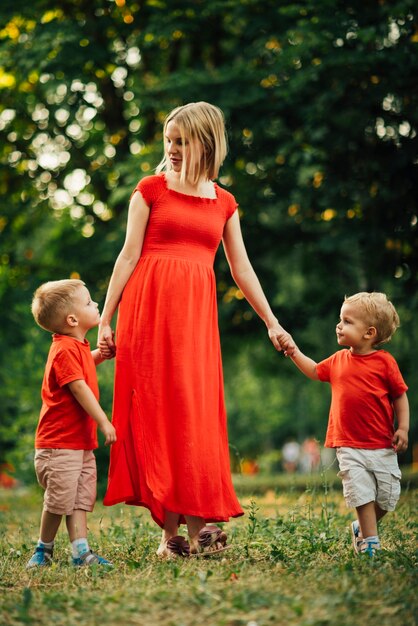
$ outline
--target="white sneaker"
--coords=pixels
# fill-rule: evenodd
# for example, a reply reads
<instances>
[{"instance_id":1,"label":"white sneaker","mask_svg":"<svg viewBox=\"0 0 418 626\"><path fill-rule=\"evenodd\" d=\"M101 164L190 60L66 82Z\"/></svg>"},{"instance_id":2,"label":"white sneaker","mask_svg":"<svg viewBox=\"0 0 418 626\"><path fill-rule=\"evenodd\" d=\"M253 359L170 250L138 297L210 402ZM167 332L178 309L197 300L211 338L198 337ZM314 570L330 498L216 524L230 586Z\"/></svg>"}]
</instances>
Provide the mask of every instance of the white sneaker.
<instances>
[{"instance_id":1,"label":"white sneaker","mask_svg":"<svg viewBox=\"0 0 418 626\"><path fill-rule=\"evenodd\" d=\"M360 534L360 529L359 522L355 519L350 525L351 534L352 538L353 549L355 553L355 554L359 554L359 547L361 543L363 540L362 536Z\"/></svg>"},{"instance_id":2,"label":"white sneaker","mask_svg":"<svg viewBox=\"0 0 418 626\"><path fill-rule=\"evenodd\" d=\"M362 539L359 545L359 554L366 554L370 557L374 557L377 551L381 550L380 540L366 539Z\"/></svg>"}]
</instances>

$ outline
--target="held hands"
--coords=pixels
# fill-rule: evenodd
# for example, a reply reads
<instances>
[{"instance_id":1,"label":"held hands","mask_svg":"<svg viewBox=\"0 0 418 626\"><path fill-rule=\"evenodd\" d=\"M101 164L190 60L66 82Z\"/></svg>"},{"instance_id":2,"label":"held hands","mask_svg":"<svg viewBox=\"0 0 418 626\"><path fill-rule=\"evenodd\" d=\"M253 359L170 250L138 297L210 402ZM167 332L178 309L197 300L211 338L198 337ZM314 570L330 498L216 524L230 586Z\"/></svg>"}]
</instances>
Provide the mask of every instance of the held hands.
<instances>
[{"instance_id":1,"label":"held hands","mask_svg":"<svg viewBox=\"0 0 418 626\"><path fill-rule=\"evenodd\" d=\"M268 328L268 335L274 346L277 351L284 351L285 356L292 356L297 348L295 343L291 335L287 332L278 324Z\"/></svg>"},{"instance_id":2,"label":"held hands","mask_svg":"<svg viewBox=\"0 0 418 626\"><path fill-rule=\"evenodd\" d=\"M116 346L114 342L114 333L112 329L109 324L99 325L98 342L97 344L100 351L100 354L103 359L110 359L114 357L116 353Z\"/></svg>"},{"instance_id":3,"label":"held hands","mask_svg":"<svg viewBox=\"0 0 418 626\"><path fill-rule=\"evenodd\" d=\"M408 432L402 429L398 429L394 434L392 441L394 448L395 452L398 453L404 452L408 446Z\"/></svg>"}]
</instances>

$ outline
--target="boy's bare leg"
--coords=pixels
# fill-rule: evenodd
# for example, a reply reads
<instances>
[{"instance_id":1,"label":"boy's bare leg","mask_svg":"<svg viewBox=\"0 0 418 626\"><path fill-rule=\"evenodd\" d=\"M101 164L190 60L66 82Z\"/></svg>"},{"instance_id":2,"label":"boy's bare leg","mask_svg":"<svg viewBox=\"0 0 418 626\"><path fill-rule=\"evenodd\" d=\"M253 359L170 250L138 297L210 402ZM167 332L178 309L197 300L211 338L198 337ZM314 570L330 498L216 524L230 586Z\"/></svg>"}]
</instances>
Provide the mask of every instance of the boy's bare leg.
<instances>
[{"instance_id":1,"label":"boy's bare leg","mask_svg":"<svg viewBox=\"0 0 418 626\"><path fill-rule=\"evenodd\" d=\"M88 533L87 522L87 511L77 509L70 515L66 516L66 524L72 548L73 564L77 566L86 565L92 565L96 564L106 566L113 567L112 563L100 556L96 554L91 550L87 537Z\"/></svg>"},{"instance_id":2,"label":"boy's bare leg","mask_svg":"<svg viewBox=\"0 0 418 626\"><path fill-rule=\"evenodd\" d=\"M74 510L71 515L66 516L66 524L70 540L72 542L77 539L82 538L87 538L87 515L86 511L82 510Z\"/></svg>"},{"instance_id":3,"label":"boy's bare leg","mask_svg":"<svg viewBox=\"0 0 418 626\"><path fill-rule=\"evenodd\" d=\"M389 512L381 509L377 503L375 503L375 509L377 522Z\"/></svg>"},{"instance_id":4,"label":"boy's bare leg","mask_svg":"<svg viewBox=\"0 0 418 626\"><path fill-rule=\"evenodd\" d=\"M61 515L56 514L43 510L41 517L40 530L40 537L35 550L33 554L27 563L25 568L30 569L49 565L52 561L54 542L62 517Z\"/></svg>"},{"instance_id":5,"label":"boy's bare leg","mask_svg":"<svg viewBox=\"0 0 418 626\"><path fill-rule=\"evenodd\" d=\"M378 536L377 523L387 512L383 510L374 502L370 502L366 504L356 508L359 523L362 537L364 538L374 536Z\"/></svg>"},{"instance_id":6,"label":"boy's bare leg","mask_svg":"<svg viewBox=\"0 0 418 626\"><path fill-rule=\"evenodd\" d=\"M54 541L56 535L61 522L62 516L57 514L51 513L47 511L43 510L41 518L40 533L40 538L43 543L50 543Z\"/></svg>"}]
</instances>

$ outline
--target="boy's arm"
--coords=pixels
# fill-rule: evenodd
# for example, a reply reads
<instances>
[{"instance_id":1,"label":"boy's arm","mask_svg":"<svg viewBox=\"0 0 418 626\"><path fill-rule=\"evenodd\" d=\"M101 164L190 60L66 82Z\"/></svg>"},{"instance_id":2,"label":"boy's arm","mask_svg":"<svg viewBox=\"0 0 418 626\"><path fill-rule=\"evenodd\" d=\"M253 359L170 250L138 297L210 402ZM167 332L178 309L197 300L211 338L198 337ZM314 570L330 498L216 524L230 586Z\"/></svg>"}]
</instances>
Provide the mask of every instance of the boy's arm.
<instances>
[{"instance_id":1,"label":"boy's arm","mask_svg":"<svg viewBox=\"0 0 418 626\"><path fill-rule=\"evenodd\" d=\"M296 347L293 353L289 355L292 360L298 368L304 375L313 380L319 380L316 367L317 363L310 358L303 354L297 346Z\"/></svg>"},{"instance_id":2,"label":"boy's arm","mask_svg":"<svg viewBox=\"0 0 418 626\"><path fill-rule=\"evenodd\" d=\"M393 401L393 406L395 411L397 424L397 429L392 440L396 452L403 452L407 449L408 445L409 419L409 404L406 392Z\"/></svg>"},{"instance_id":3,"label":"boy's arm","mask_svg":"<svg viewBox=\"0 0 418 626\"><path fill-rule=\"evenodd\" d=\"M95 420L99 428L105 437L105 445L113 444L116 440L116 431L104 412L91 389L83 379L79 379L68 383L68 387L75 398L86 412Z\"/></svg>"},{"instance_id":4,"label":"boy's arm","mask_svg":"<svg viewBox=\"0 0 418 626\"><path fill-rule=\"evenodd\" d=\"M110 360L108 359L114 358L115 355L113 354L110 356L102 356L99 348L92 350L91 353L94 362L96 366L100 364L105 360Z\"/></svg>"}]
</instances>

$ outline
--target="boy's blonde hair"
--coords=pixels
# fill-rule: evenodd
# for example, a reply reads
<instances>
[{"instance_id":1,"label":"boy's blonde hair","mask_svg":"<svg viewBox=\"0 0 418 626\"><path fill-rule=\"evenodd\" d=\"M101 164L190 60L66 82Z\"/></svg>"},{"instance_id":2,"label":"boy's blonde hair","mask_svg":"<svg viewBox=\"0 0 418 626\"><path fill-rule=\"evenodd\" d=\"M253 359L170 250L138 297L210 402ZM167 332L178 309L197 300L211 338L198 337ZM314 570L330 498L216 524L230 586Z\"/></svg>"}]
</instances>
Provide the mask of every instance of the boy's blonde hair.
<instances>
[{"instance_id":1,"label":"boy's blonde hair","mask_svg":"<svg viewBox=\"0 0 418 626\"><path fill-rule=\"evenodd\" d=\"M60 332L63 328L66 316L70 313L75 293L86 284L82 281L77 279L64 279L56 281L50 281L43 284L36 290L33 297L31 309L36 322L41 327L51 332Z\"/></svg>"},{"instance_id":2,"label":"boy's blonde hair","mask_svg":"<svg viewBox=\"0 0 418 626\"><path fill-rule=\"evenodd\" d=\"M166 135L167 125L174 120L180 131L183 150L187 140L190 140L190 159L191 171L187 172L185 159L183 159L180 177L182 184L188 179L195 185L202 176L208 180L214 179L218 176L219 170L227 154L227 139L223 112L218 107L203 101L191 103L176 108L166 117L163 128L165 145L166 141ZM171 170L171 164L165 151L164 157L156 169L157 173ZM203 145L204 153L202 158L199 162L196 148L193 144L193 140L197 140Z\"/></svg>"},{"instance_id":3,"label":"boy's blonde hair","mask_svg":"<svg viewBox=\"0 0 418 626\"><path fill-rule=\"evenodd\" d=\"M345 298L345 303L354 304L359 307L366 325L375 327L377 332L376 338L373 344L375 346L388 342L400 325L399 317L393 304L388 299L384 293L374 292L361 292Z\"/></svg>"}]
</instances>

